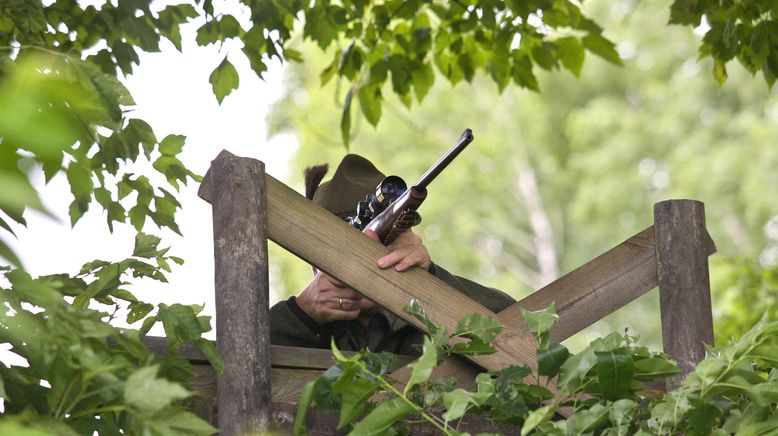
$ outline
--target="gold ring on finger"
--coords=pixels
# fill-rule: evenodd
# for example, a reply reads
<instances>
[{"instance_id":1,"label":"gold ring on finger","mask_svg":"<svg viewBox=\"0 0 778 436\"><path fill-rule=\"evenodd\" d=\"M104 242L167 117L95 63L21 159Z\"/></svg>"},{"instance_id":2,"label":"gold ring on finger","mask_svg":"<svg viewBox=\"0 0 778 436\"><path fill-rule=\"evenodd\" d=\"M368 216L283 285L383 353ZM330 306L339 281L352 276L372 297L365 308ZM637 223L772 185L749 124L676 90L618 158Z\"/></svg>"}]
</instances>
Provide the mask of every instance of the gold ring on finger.
<instances>
[{"instance_id":1,"label":"gold ring on finger","mask_svg":"<svg viewBox=\"0 0 778 436\"><path fill-rule=\"evenodd\" d=\"M339 307L342 311L343 307L343 300L340 296L338 299L339 305Z\"/></svg>"}]
</instances>

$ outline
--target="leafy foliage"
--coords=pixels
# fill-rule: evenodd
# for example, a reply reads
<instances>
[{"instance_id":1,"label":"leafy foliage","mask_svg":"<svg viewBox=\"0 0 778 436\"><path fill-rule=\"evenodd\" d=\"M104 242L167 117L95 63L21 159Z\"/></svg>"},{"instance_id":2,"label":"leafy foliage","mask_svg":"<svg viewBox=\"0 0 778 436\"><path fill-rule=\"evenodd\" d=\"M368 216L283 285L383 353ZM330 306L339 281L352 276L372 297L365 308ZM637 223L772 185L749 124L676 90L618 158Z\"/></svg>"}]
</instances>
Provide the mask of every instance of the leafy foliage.
<instances>
[{"instance_id":1,"label":"leafy foliage","mask_svg":"<svg viewBox=\"0 0 778 436\"><path fill-rule=\"evenodd\" d=\"M124 277L147 277L154 280L166 281L163 271L171 271L168 262L180 263L181 259L166 255L167 249L158 249L159 238L139 233L132 257L119 262L95 261L86 263L77 275L58 274L33 278L21 269L4 269L4 276L11 286L0 290L0 342L10 344L10 352L27 361L28 366L0 366L0 395L4 401L5 411L0 421L0 428L43 428L58 434L117 434L121 432L136 434L212 434L217 430L186 410L184 400L193 395L184 387L194 374L191 364L175 352L185 340L196 342L218 370L224 367L212 343L201 338L201 334L211 329L208 316L197 316L203 307L175 304L170 306L160 305L154 316L147 316L155 309L152 305L139 301L126 288ZM162 322L167 335L170 355L157 356L149 352L141 338L158 320ZM125 320L130 324L142 322L140 331L117 328L109 323L124 306L129 309Z\"/></svg>"},{"instance_id":2,"label":"leafy foliage","mask_svg":"<svg viewBox=\"0 0 778 436\"><path fill-rule=\"evenodd\" d=\"M637 344L636 337L614 333L594 341L580 353L568 356L563 345L544 343L544 338L554 323L553 306L541 311L524 313L526 322L539 343L538 368L542 367L541 350L565 350L564 354L554 351L562 363L553 371L547 371L546 383L554 382L560 394L556 396L536 378L528 367L511 366L503 370L478 374L473 392L455 387L455 383L429 379L436 357L445 348L427 337L422 355L413 368L411 379L402 391L386 372L386 356L364 352L346 358L332 345L336 363L320 378L307 386L297 413L296 434L304 434L305 409L313 406L341 411L340 429L351 425L350 434L375 434L403 430L410 420L421 418L445 434L461 435L457 422L467 413L478 413L495 423L513 424L523 434L577 435L588 434L611 435L642 434L766 434L778 428L770 417L778 402L778 322L761 321L740 339L722 348L710 349L707 358L683 380L678 388L668 393L647 390L643 382L660 380L678 374L678 368L665 354L653 352ZM405 310L417 317L423 313L415 302ZM573 408L567 419L556 413L562 408ZM369 403L377 394L383 398L378 405Z\"/></svg>"},{"instance_id":3,"label":"leafy foliage","mask_svg":"<svg viewBox=\"0 0 778 436\"><path fill-rule=\"evenodd\" d=\"M365 119L375 127L382 115L383 96L387 85L410 108L414 96L420 103L435 82L435 70L453 84L464 80L470 82L478 71L486 71L501 90L512 83L521 87L538 90L534 66L547 70L564 68L578 76L587 50L617 64L621 63L613 43L603 36L603 29L582 13L577 3L566 0L547 2L517 2L509 1L467 2L389 1L304 2L300 0L282 3L255 3L252 7L253 27L245 33L239 32L246 54L283 57L298 61L299 52L290 48L295 20L302 19L302 35L333 55L319 75L322 86L336 76L348 84L340 122L343 142L348 149L351 131L352 104L357 102ZM253 62L252 67L260 75L264 72L265 64ZM257 43L257 36L264 32L266 36Z\"/></svg>"},{"instance_id":4,"label":"leafy foliage","mask_svg":"<svg viewBox=\"0 0 778 436\"><path fill-rule=\"evenodd\" d=\"M778 266L768 267L762 266L757 259L741 258L717 259L711 264L711 282L717 284L712 289L712 300L717 302L714 316L716 320L716 343L721 344L742 336L747 332L748 326L754 325L759 320L760 314L766 314L769 319L778 319Z\"/></svg>"},{"instance_id":5,"label":"leafy foliage","mask_svg":"<svg viewBox=\"0 0 778 436\"><path fill-rule=\"evenodd\" d=\"M728 78L726 63L735 58L752 74L761 72L767 84L772 87L778 75L778 6L773 2L722 2L718 1L702 2L695 0L675 0L671 8L670 23L694 26L699 26L704 18L709 27L703 39L699 51L701 57L711 56L714 60L713 75L719 84L723 84Z\"/></svg>"},{"instance_id":6,"label":"leafy foliage","mask_svg":"<svg viewBox=\"0 0 778 436\"><path fill-rule=\"evenodd\" d=\"M111 230L114 222L129 222L140 232L148 217L158 225L179 232L173 217L180 204L168 190L152 185L147 175L136 174L129 165L142 158L151 162L154 168L176 190L189 179L200 179L181 164L177 156L184 138L171 135L159 141L146 121L126 115L135 102L118 77L119 72L129 75L138 61L138 50L159 51L159 40L164 37L180 47L179 25L196 15L192 5L169 6L155 15L144 2L107 2L98 9L93 6L82 7L78 1L60 0L44 6L39 2L13 1L0 3L0 120L0 177L10 188L0 196L0 223L6 232L12 232L7 220L25 225L24 208L42 209L41 201L29 181L30 175L20 169L39 164L47 182L60 173L66 175L73 197L69 212L71 223L75 224L95 201L107 212L107 224ZM20 261L0 238L0 255L17 265Z\"/></svg>"},{"instance_id":7,"label":"leafy foliage","mask_svg":"<svg viewBox=\"0 0 778 436\"><path fill-rule=\"evenodd\" d=\"M665 26L669 18L668 2L620 0L584 3L588 15L602 25L624 55L624 68L589 57L580 77L538 71L539 87L550 92L536 93L510 87L499 95L490 78L479 73L470 85L462 83L452 89L440 76L423 103L408 114L397 99L385 92L384 117L375 130L362 120L352 125L359 138L351 144L352 151L369 157L381 170L414 180L451 145L461 127L472 127L476 140L434 183L421 212L425 219L418 229L436 262L457 274L508 292L517 300L595 257L652 224L651 204L669 198L693 198L705 202L707 227L719 250L711 259L714 314L732 314L734 319L750 318L741 324L730 324L739 337L764 310L733 312L726 305L738 299L736 282L717 279L721 256L760 257L765 266L773 264L777 236L767 229L776 213L778 176L778 150L775 146L778 94L733 61L727 85L720 87L708 77L712 59L696 60L699 38L685 26ZM306 64L288 69L289 92L271 113L276 131L292 132L301 142L290 174L296 175L312 163L328 162L333 169L344 155L336 129L340 114L319 109L331 104L335 83L320 91L319 70L331 59L317 56L318 48L304 49ZM653 314L659 308L656 293L649 293L624 311L617 312L565 343L577 351L594 338L627 326L640 332L644 344L661 348L660 329ZM278 287L292 292L305 286L306 268L302 264ZM297 259L274 251L270 260L286 271L294 269ZM473 205L451 214L453 204L461 200ZM717 343L734 335L717 326ZM726 300L718 297L729 283L733 285Z\"/></svg>"}]
</instances>

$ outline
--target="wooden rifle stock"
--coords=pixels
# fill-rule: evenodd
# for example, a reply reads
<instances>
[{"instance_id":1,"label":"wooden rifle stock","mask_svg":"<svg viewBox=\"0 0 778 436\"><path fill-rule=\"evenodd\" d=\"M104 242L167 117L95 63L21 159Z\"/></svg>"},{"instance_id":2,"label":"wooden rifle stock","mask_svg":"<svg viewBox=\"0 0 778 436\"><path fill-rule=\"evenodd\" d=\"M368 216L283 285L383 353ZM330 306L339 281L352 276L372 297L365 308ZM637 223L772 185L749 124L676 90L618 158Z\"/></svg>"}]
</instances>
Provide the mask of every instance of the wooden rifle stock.
<instances>
[{"instance_id":1,"label":"wooden rifle stock","mask_svg":"<svg viewBox=\"0 0 778 436\"><path fill-rule=\"evenodd\" d=\"M414 213L427 196L427 187L432 180L446 168L450 163L474 138L471 129L465 129L456 144L422 175L420 179L410 187L369 223L365 228L374 231L386 246L400 234L416 223L408 224L406 218L409 213Z\"/></svg>"}]
</instances>

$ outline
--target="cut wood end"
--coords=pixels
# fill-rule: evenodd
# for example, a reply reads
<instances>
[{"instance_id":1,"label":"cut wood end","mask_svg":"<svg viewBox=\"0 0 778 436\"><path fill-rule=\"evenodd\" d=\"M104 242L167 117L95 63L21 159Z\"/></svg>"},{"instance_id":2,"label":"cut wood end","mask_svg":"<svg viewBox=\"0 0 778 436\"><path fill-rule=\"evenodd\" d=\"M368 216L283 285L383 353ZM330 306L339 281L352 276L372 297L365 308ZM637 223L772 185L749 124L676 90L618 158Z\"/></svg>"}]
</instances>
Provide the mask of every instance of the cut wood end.
<instances>
[{"instance_id":1,"label":"cut wood end","mask_svg":"<svg viewBox=\"0 0 778 436\"><path fill-rule=\"evenodd\" d=\"M202 181L198 190L198 196L210 204L212 201L212 180L211 169L213 166L213 161L223 158L234 157L234 155L228 151L223 149L212 162L211 166L206 173Z\"/></svg>"}]
</instances>

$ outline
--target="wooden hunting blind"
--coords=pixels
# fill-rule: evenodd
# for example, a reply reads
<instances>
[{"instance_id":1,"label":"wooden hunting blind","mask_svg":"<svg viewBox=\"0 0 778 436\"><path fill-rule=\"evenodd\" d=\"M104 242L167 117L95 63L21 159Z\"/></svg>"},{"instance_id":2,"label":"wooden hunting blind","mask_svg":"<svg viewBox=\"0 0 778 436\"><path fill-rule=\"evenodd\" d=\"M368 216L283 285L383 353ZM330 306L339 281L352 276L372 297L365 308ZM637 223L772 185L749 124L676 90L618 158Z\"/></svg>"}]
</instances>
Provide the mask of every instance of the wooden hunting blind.
<instances>
[{"instance_id":1,"label":"wooden hunting blind","mask_svg":"<svg viewBox=\"0 0 778 436\"><path fill-rule=\"evenodd\" d=\"M466 386L481 369L498 370L513 364L526 364L535 370L535 343L522 321L521 309L540 310L554 302L561 321L550 331L553 341L564 340L654 288L659 287L664 350L679 364L682 374L667 382L669 389L704 357L704 343L713 344L708 258L716 249L706 229L703 203L691 200L667 200L654 205L654 224L606 252L497 314L492 312L420 268L401 273L377 268L375 260L389 252L385 246L360 234L339 219L264 172L264 164L256 159L237 157L223 150L214 160L201 185L199 195L213 206L217 348L225 363L225 373L218 376L194 348L184 348L184 353L195 365L198 375L191 387L196 394L192 410L217 425L223 435L231 435L271 427L291 430L296 401L304 385L333 363L329 350L271 346L268 327L269 299L267 240L269 239L356 290L423 331L425 326L402 310L411 299L418 298L431 320L453 331L462 315L473 313L493 317L505 327L493 343L497 351L489 355L447 359L433 375L455 376ZM334 434L337 417L315 412L308 414L308 424L312 434ZM411 359L401 357L391 376L401 381L410 373L406 365ZM485 422L465 422L459 430L484 429ZM151 348L165 348L159 338L148 338Z\"/></svg>"}]
</instances>

